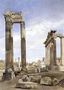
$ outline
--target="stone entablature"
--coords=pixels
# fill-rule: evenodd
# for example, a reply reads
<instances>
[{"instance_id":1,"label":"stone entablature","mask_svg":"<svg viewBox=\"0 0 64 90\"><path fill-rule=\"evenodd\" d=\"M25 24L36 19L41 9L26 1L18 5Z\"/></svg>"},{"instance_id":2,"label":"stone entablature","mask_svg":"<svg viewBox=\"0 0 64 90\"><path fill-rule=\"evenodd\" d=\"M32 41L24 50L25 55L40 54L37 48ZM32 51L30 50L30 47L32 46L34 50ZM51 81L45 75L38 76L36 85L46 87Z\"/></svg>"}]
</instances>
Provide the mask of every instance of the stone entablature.
<instances>
[{"instance_id":1,"label":"stone entablature","mask_svg":"<svg viewBox=\"0 0 64 90\"><path fill-rule=\"evenodd\" d=\"M54 42L53 41L55 34L56 31L51 31L50 33L49 31L47 38L45 42L44 43L46 47L50 42L50 41Z\"/></svg>"},{"instance_id":2,"label":"stone entablature","mask_svg":"<svg viewBox=\"0 0 64 90\"><path fill-rule=\"evenodd\" d=\"M22 23L23 20L24 22L22 15L22 13L20 12L16 13L18 12L6 12L4 15L6 22L18 23Z\"/></svg>"}]
</instances>

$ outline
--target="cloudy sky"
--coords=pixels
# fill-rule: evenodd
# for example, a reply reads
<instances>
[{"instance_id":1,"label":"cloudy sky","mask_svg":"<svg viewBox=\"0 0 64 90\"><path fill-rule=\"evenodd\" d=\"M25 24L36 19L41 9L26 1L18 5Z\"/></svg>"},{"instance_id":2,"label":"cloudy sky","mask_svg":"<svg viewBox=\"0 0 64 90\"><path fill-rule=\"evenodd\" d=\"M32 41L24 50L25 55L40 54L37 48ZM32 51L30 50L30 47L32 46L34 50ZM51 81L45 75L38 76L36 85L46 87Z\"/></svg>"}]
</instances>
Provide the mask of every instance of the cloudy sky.
<instances>
[{"instance_id":1,"label":"cloudy sky","mask_svg":"<svg viewBox=\"0 0 64 90\"><path fill-rule=\"evenodd\" d=\"M30 62L40 59L42 60L42 57L46 56L45 55L45 50L43 42L45 41L48 31L52 30L50 29L57 30L57 32L59 32L63 34L64 32L64 0L0 0L0 59L5 59L5 25L4 16L3 16L5 12L10 10L11 11L16 11L14 12L19 11L17 12L22 11L24 20L25 20L26 37L26 51L27 61ZM14 24L13 26L13 30L14 46L14 58L16 58L20 56L20 31L19 33L20 29L20 26L18 24Z\"/></svg>"}]
</instances>

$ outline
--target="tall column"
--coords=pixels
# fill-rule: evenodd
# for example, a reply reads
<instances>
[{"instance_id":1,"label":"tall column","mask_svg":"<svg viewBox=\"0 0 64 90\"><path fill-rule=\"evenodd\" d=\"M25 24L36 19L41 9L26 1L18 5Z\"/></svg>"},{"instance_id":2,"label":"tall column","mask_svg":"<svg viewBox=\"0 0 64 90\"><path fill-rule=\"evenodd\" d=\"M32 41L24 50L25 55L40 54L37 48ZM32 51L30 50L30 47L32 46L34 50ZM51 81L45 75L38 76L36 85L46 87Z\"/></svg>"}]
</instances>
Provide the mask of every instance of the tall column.
<instances>
[{"instance_id":1,"label":"tall column","mask_svg":"<svg viewBox=\"0 0 64 90\"><path fill-rule=\"evenodd\" d=\"M11 22L7 21L6 21L5 25L6 23L5 27L6 25L5 29L6 27L5 34L5 46L6 50L5 61L5 73L4 71L2 79L5 80L10 80L12 78L12 74L10 70L10 69L12 65L11 60L12 62L12 55L11 42L12 38L11 40L11 26L12 26Z\"/></svg>"},{"instance_id":2,"label":"tall column","mask_svg":"<svg viewBox=\"0 0 64 90\"><path fill-rule=\"evenodd\" d=\"M61 66L62 64L62 36L60 39L60 46L61 50L60 48L61 52L60 50L61 60Z\"/></svg>"},{"instance_id":3,"label":"tall column","mask_svg":"<svg viewBox=\"0 0 64 90\"><path fill-rule=\"evenodd\" d=\"M6 25L5 37L6 47L5 45L6 49L6 70L10 68L11 68L11 28L12 24L10 22L6 22L6 23L5 27Z\"/></svg>"},{"instance_id":4,"label":"tall column","mask_svg":"<svg viewBox=\"0 0 64 90\"><path fill-rule=\"evenodd\" d=\"M62 37L61 40L61 62L63 66L64 64L64 37Z\"/></svg>"},{"instance_id":5,"label":"tall column","mask_svg":"<svg viewBox=\"0 0 64 90\"><path fill-rule=\"evenodd\" d=\"M20 23L21 27L21 61L22 69L25 69L26 67L26 45L25 32L25 22L23 20L21 24Z\"/></svg>"},{"instance_id":6,"label":"tall column","mask_svg":"<svg viewBox=\"0 0 64 90\"><path fill-rule=\"evenodd\" d=\"M11 35L11 66L12 70L14 70L13 63L13 37Z\"/></svg>"},{"instance_id":7,"label":"tall column","mask_svg":"<svg viewBox=\"0 0 64 90\"><path fill-rule=\"evenodd\" d=\"M54 55L54 65L57 65L56 58L56 40L54 40L54 51L53 49Z\"/></svg>"},{"instance_id":8,"label":"tall column","mask_svg":"<svg viewBox=\"0 0 64 90\"><path fill-rule=\"evenodd\" d=\"M56 42L53 38L52 41L50 49L50 66L53 71L54 67L55 65L56 67Z\"/></svg>"}]
</instances>

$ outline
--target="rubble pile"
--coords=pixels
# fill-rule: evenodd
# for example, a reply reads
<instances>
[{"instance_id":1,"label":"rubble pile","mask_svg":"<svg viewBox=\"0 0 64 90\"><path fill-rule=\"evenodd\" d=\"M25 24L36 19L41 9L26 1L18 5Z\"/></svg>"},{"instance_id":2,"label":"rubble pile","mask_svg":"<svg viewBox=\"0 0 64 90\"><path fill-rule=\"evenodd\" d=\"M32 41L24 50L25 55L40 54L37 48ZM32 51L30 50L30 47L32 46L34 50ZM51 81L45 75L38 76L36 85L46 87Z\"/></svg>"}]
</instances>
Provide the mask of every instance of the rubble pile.
<instances>
[{"instance_id":1,"label":"rubble pile","mask_svg":"<svg viewBox=\"0 0 64 90\"><path fill-rule=\"evenodd\" d=\"M16 88L28 89L32 89L37 88L38 84L37 86L37 83L31 82L31 78L29 76L25 75L20 79L19 78L17 85L16 83Z\"/></svg>"}]
</instances>

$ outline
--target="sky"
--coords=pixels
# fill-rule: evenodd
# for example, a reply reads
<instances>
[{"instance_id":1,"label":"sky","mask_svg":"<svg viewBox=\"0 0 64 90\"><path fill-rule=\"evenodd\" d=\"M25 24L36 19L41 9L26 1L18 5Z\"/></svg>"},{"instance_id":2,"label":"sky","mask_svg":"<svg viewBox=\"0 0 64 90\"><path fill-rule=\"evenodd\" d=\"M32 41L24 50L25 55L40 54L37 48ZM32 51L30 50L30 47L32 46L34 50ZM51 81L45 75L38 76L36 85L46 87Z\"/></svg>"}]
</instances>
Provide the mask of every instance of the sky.
<instances>
[{"instance_id":1,"label":"sky","mask_svg":"<svg viewBox=\"0 0 64 90\"><path fill-rule=\"evenodd\" d=\"M27 62L30 62L37 61L39 58L41 61L44 56L45 58L45 45L43 44L46 38L47 34L50 30L55 30L59 33L64 34L64 0L0 0L0 59L5 59L5 24L4 13L8 11L12 11L17 12L22 11L23 17L25 22L26 38L26 56ZM16 24L13 25L13 28L12 32L13 30L14 46L14 59L18 59L16 58L20 57L20 26ZM59 47L60 46L58 42L58 47L59 48ZM59 49L58 48L57 51L58 52ZM59 52L58 55L59 57Z\"/></svg>"}]
</instances>

